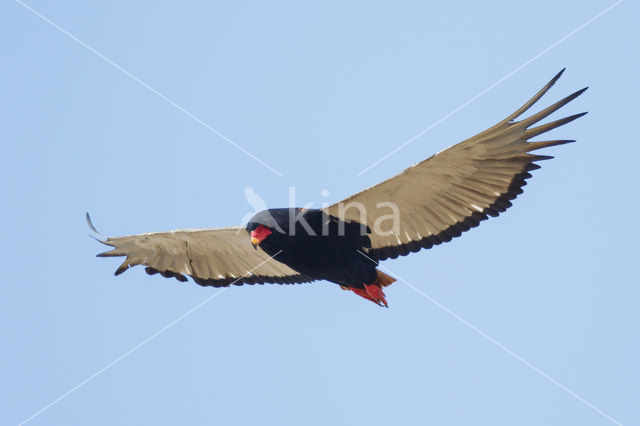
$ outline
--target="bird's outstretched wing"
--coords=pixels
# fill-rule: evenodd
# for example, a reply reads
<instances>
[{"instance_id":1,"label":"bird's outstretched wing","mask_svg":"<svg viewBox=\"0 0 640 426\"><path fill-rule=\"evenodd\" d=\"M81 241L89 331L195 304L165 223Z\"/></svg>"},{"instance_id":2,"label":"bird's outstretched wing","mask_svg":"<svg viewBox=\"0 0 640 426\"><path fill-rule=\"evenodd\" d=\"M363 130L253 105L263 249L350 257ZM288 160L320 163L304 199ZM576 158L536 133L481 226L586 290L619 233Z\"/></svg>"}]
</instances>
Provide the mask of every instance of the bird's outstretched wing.
<instances>
[{"instance_id":1,"label":"bird's outstretched wing","mask_svg":"<svg viewBox=\"0 0 640 426\"><path fill-rule=\"evenodd\" d=\"M537 113L520 121L513 121L531 107L549 90L562 74L563 69L531 99L515 112L494 126L411 167L394 177L326 208L327 213L347 221L361 221L361 207L366 213L366 223L371 229L371 248L367 254L378 260L393 258L449 241L478 224L489 216L496 216L511 206L511 200L521 193L526 180L531 176L529 172L540 167L535 162L552 158L548 156L528 154L532 151L574 141L570 140L553 140L529 142L534 137L579 118L586 113L573 115L545 124L533 126L584 92L586 88L578 91ZM374 225L385 216L389 217L393 210L387 206L377 206L382 202L390 202L397 206L399 225L390 235L391 218L385 224L380 221L378 230Z\"/></svg>"},{"instance_id":2,"label":"bird's outstretched wing","mask_svg":"<svg viewBox=\"0 0 640 426\"><path fill-rule=\"evenodd\" d=\"M180 281L187 281L186 276L191 276L196 283L204 286L225 287L231 285L274 283L285 284L309 282L314 280L300 273L271 257L260 249L256 250L252 247L247 232L242 227L214 229L180 230L98 239L102 243L114 247L113 250L98 254L99 257L126 256L124 263L116 270L115 275L119 275L131 267L137 265L145 265L147 273L152 275L158 273L165 277L174 277ZM87 213L87 220L91 229L95 230Z\"/></svg>"}]
</instances>

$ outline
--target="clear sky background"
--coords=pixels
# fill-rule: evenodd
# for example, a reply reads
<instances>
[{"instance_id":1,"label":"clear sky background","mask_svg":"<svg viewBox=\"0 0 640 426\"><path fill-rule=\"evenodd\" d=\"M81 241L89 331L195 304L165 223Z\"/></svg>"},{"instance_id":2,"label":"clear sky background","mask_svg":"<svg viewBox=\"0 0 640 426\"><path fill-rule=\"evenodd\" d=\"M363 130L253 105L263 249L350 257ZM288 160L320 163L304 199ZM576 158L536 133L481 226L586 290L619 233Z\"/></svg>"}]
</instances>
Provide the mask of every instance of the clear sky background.
<instances>
[{"instance_id":1,"label":"clear sky background","mask_svg":"<svg viewBox=\"0 0 640 426\"><path fill-rule=\"evenodd\" d=\"M473 425L610 425L640 423L638 231L638 124L640 6L627 0L560 43L366 173L359 171L438 121L612 5L615 1L357 2L275 2L29 1L30 6L281 173L280 177L21 5L10 0L0 3L2 187L0 278L0 424L19 424L218 291L145 274L140 266L115 279L118 260L94 258L104 247L89 237L83 214L91 211L96 227L107 236L173 229L237 225L250 210L244 191L249 185L271 207L288 206L289 187L295 186L298 204L335 201L393 175L443 148L471 136L509 115L566 65L568 71L543 101L545 105L589 84L591 90L562 110L565 115L589 110L588 116L553 132L552 137L578 139L578 143L546 150L557 158L542 165L512 209L446 245L383 264L432 299L428 299L400 281L386 291L390 309L382 309L329 283L234 287L220 294L31 420L29 425Z\"/></svg>"}]
</instances>

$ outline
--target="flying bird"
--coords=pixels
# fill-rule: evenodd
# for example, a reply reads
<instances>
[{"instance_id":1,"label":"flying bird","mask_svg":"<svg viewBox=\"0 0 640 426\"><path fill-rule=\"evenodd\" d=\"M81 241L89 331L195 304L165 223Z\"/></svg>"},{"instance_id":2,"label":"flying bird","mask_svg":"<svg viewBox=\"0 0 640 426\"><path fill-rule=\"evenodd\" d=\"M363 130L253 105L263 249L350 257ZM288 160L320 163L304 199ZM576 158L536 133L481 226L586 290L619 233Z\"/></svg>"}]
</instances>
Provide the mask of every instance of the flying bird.
<instances>
[{"instance_id":1,"label":"flying bird","mask_svg":"<svg viewBox=\"0 0 640 426\"><path fill-rule=\"evenodd\" d=\"M586 112L573 115L543 124L538 123L583 93L587 88L578 91L531 116L515 121L546 93L562 75L564 68L533 97L508 117L486 130L410 167L398 175L323 209L280 208L261 211L251 218L246 226L213 229L177 230L98 239L114 249L97 255L101 257L126 256L115 276L136 265L145 265L147 274L158 274L185 282L188 275L201 286L226 287L232 285L273 283L288 284L326 280L382 306L388 306L383 289L396 280L378 269L379 262L425 249L447 242L476 226L489 217L495 217L509 208L534 170L540 168L537 162L554 157L530 153L539 149L569 143L575 140L529 140L583 116ZM87 213L89 227L97 233Z\"/></svg>"}]
</instances>

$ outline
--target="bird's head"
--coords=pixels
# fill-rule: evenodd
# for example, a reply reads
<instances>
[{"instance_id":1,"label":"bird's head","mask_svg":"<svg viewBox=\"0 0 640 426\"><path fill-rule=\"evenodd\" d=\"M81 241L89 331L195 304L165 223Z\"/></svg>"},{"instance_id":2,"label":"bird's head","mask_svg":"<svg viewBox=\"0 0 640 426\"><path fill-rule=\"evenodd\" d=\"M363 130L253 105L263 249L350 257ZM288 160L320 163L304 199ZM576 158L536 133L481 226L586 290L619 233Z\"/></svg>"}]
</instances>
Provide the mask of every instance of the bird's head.
<instances>
[{"instance_id":1,"label":"bird's head","mask_svg":"<svg viewBox=\"0 0 640 426\"><path fill-rule=\"evenodd\" d=\"M269 227L262 225L258 225L256 228L250 231L251 242L255 249L257 249L257 246L273 232Z\"/></svg>"},{"instance_id":2,"label":"bird's head","mask_svg":"<svg viewBox=\"0 0 640 426\"><path fill-rule=\"evenodd\" d=\"M270 209L259 212L254 217L250 219L246 226L246 230L250 235L252 244L257 250L257 246L268 237L272 234L272 241L275 245L276 240L281 240L280 236L287 235L289 219L289 209L285 208L279 209ZM269 244L271 247L273 244ZM264 245L262 248L265 249Z\"/></svg>"}]
</instances>

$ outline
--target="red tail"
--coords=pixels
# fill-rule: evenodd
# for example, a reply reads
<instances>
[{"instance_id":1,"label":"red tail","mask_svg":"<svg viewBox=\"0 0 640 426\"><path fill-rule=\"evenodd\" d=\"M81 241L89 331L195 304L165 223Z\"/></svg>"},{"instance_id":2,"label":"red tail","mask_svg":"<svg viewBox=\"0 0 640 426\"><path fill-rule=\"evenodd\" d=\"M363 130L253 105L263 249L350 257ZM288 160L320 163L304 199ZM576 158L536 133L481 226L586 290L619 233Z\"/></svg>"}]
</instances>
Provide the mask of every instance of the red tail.
<instances>
[{"instance_id":1,"label":"red tail","mask_svg":"<svg viewBox=\"0 0 640 426\"><path fill-rule=\"evenodd\" d=\"M376 280L372 283L381 287L386 287L397 281L396 279L392 277L377 269L377 276Z\"/></svg>"},{"instance_id":2,"label":"red tail","mask_svg":"<svg viewBox=\"0 0 640 426\"><path fill-rule=\"evenodd\" d=\"M370 284L364 284L364 289L360 289L340 286L344 289L349 289L360 296L377 304L380 306L388 307L384 292L383 292L382 288L390 285L397 280L379 270L377 270L377 275L376 280Z\"/></svg>"}]
</instances>

